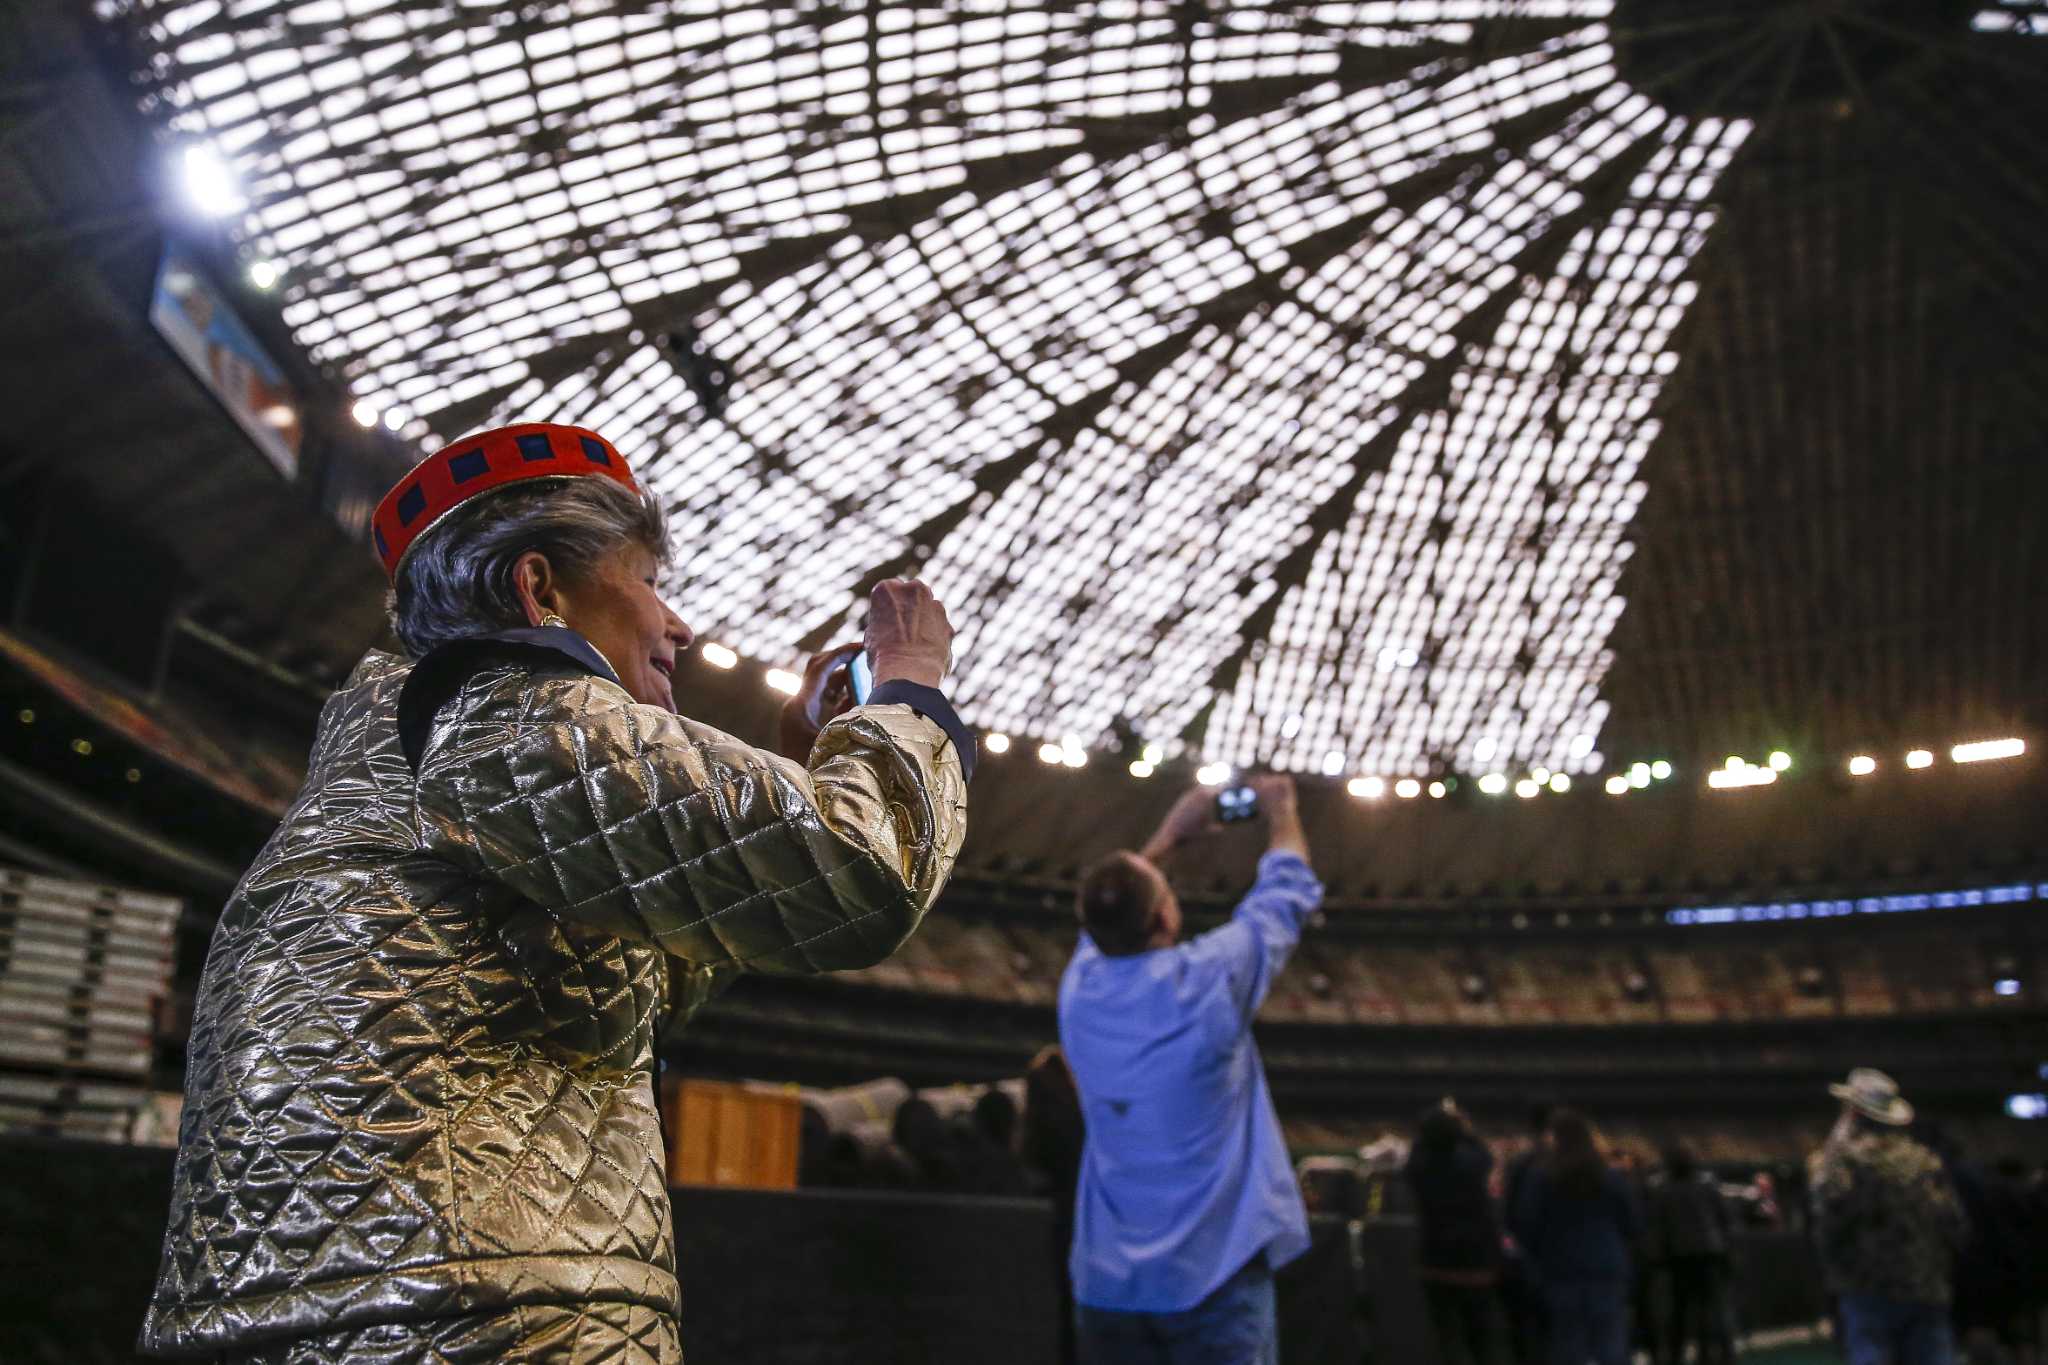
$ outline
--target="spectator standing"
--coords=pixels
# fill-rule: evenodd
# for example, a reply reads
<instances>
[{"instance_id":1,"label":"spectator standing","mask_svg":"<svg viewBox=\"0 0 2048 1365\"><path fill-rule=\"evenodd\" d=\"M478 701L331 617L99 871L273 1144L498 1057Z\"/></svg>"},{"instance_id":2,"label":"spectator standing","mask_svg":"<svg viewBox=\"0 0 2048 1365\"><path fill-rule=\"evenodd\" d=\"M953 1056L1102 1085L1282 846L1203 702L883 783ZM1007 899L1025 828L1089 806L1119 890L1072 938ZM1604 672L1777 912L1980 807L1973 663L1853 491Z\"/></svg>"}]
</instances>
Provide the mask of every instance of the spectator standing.
<instances>
[{"instance_id":1,"label":"spectator standing","mask_svg":"<svg viewBox=\"0 0 2048 1365\"><path fill-rule=\"evenodd\" d=\"M1628 1299L1633 1252L1641 1237L1641 1215L1625 1179L1604 1160L1589 1122L1570 1110L1559 1110L1551 1119L1545 1157L1527 1172L1512 1217L1515 1234L1540 1276L1549 1327L1548 1365L1628 1365Z\"/></svg>"},{"instance_id":2,"label":"spectator standing","mask_svg":"<svg viewBox=\"0 0 2048 1365\"><path fill-rule=\"evenodd\" d=\"M1830 1290L1838 1296L1849 1365L1952 1365L1955 1357L1950 1315L1952 1262L1964 1239L1967 1223L1953 1185L1939 1158L1905 1131L1914 1114L1891 1077L1876 1069L1858 1068L1829 1092L1843 1104L1840 1120L1811 1162L1811 1187L1817 1245Z\"/></svg>"},{"instance_id":3,"label":"spectator standing","mask_svg":"<svg viewBox=\"0 0 2048 1365\"><path fill-rule=\"evenodd\" d=\"M1494 1158L1450 1100L1423 1112L1404 1174L1415 1195L1419 1223L1418 1272L1443 1365L1500 1365L1507 1353L1498 1291L1501 1260L1501 1231L1488 1186Z\"/></svg>"},{"instance_id":4,"label":"spectator standing","mask_svg":"<svg viewBox=\"0 0 2048 1365\"><path fill-rule=\"evenodd\" d=\"M1727 1292L1730 1264L1731 1219L1715 1179L1698 1171L1691 1153L1683 1144L1674 1144L1663 1153L1664 1180L1649 1192L1647 1222L1652 1254L1668 1269L1670 1287L1669 1316L1659 1344L1660 1358L1672 1365L1683 1361L1688 1340L1695 1343L1699 1363L1733 1361L1734 1347Z\"/></svg>"},{"instance_id":5,"label":"spectator standing","mask_svg":"<svg viewBox=\"0 0 2048 1365\"><path fill-rule=\"evenodd\" d=\"M1037 1054L1027 1068L1022 1143L1024 1161L1052 1198L1054 1211L1053 1270L1058 1290L1060 1317L1059 1333L1061 1365L1075 1365L1077 1350L1074 1321L1074 1300L1069 1258L1073 1235L1075 1202L1086 1132L1075 1083L1059 1047L1047 1046Z\"/></svg>"},{"instance_id":6,"label":"spectator standing","mask_svg":"<svg viewBox=\"0 0 2048 1365\"><path fill-rule=\"evenodd\" d=\"M1510 1340L1517 1365L1545 1365L1548 1341L1548 1326L1536 1270L1519 1244L1510 1239L1502 1273L1502 1297L1511 1325ZM1504 1174L1502 1207L1512 1216L1529 1173L1543 1157L1548 1128L1556 1106L1542 1101L1530 1107L1527 1145L1507 1162Z\"/></svg>"},{"instance_id":7,"label":"spectator standing","mask_svg":"<svg viewBox=\"0 0 2048 1365\"><path fill-rule=\"evenodd\" d=\"M1252 783L1271 838L1255 883L1226 925L1181 944L1179 903L1157 865L1174 847L1217 829L1213 793L1197 787L1178 802L1141 853L1114 853L1084 876L1078 908L1085 930L1061 983L1058 1017L1062 1044L1081 1096L1086 1131L1071 1258L1081 1362L1270 1365L1278 1359L1274 1270L1309 1248L1307 1219L1251 1031L1252 1020L1320 900L1290 779L1272 775Z\"/></svg>"}]
</instances>

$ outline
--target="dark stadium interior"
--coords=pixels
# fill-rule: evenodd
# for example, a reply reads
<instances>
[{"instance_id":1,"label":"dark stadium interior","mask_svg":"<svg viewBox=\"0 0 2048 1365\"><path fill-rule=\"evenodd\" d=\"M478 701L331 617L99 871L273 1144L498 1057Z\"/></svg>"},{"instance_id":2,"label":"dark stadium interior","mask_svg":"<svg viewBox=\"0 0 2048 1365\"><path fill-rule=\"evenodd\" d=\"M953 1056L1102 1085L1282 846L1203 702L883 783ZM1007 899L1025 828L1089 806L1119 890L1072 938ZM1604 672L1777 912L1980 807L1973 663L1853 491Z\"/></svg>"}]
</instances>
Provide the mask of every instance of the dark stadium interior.
<instances>
[{"instance_id":1,"label":"dark stadium interior","mask_svg":"<svg viewBox=\"0 0 2048 1365\"><path fill-rule=\"evenodd\" d=\"M2042 1163L2044 1122L2014 1106L2048 1087L2048 148L2048 8L2039 4L1618 0L1610 7L1480 4L1458 37L1420 0L1367 44L1270 5L1272 29L1329 37L1331 69L1295 75L1270 60L1204 96L1206 124L1264 126L1316 90L1452 92L1470 71L1552 50L1604 13L1612 72L1691 130L1738 119L1748 131L1702 199L1645 193L1652 137L1585 177L1578 202L1518 239L1517 280L1570 276L1576 233L1622 210L1708 208L1668 256L1690 302L1666 307L1663 378L1633 431L1640 506L1618 523L1611 624L1570 722L1495 763L1433 732L1407 765L1320 764L1282 723L1267 659L1302 649L1301 695L1338 696L1372 655L1306 627L1378 484L1416 440L1448 428L1521 286L1485 297L1328 468L1304 474L1255 439L1182 434L1147 457L1244 488L1209 511L1235 527L1296 480L1308 504L1222 594L1179 577L1187 621L1000 569L972 527L992 506L1087 472L1075 452L1125 440L1138 393L1170 405L1240 326L1313 303L1302 279L1364 250L1382 207L1290 242L1269 270L1162 317L1148 344L1088 358L1097 392L1017 399L1004 447L832 561L831 611L812 610L762 531L760 599L717 598L726 638L774 638L732 667L678 659L679 710L768 746L784 699L762 675L847 636L866 588L897 573L932 576L957 624L977 613L945 576L1044 593L1043 619L1105 634L1070 690L1123 688L1151 651L1200 653L1187 708L1113 714L1066 760L1055 631L955 693L966 721L1014 741L980 757L958 869L922 929L886 962L825 978L746 977L661 1045L667 1075L836 1089L891 1077L932 1092L1013 1081L1052 1042L1082 873L1107 850L1137 846L1205 766L1293 770L1326 903L1269 996L1255 1033L1291 1150L1348 1159L1450 1094L1489 1137L1519 1138L1532 1102L1569 1099L1617 1145L1648 1152L1679 1136L1730 1173L1797 1170L1837 1117L1828 1082L1876 1065L1975 1157ZM355 350L347 331L402 311L354 254L401 240L391 223L301 235L310 266L276 293L248 273L276 229L186 214L168 149L192 129L207 77L263 52L362 60L376 43L284 19L285 5L51 1L0 16L0 873L181 901L140 1086L174 1095L214 917L299 790L321 706L368 648L390 646L383 579L367 547L370 506L443 436L526 418L575 422L658 333L687 383L635 435L652 452L713 429L817 356L767 353L717 314L797 279L863 278L855 254L935 230L958 201L1066 200L1083 166L1151 165L1190 144L1189 109L1070 118L1057 146L990 152L941 189L910 178L811 234L733 218L730 269L607 315L524 319L518 375L414 401L402 432L350 416L379 369L442 364L454 319ZM685 1191L675 1219L727 1230L733 1256L685 1255L683 1335L694 1360L1051 1359L1044 1210L931 1193ZM77 1288L61 1315L5 1289L0 1359L126 1359L161 1232L170 1156L77 1099L103 1076L76 996L58 1060L9 1061L46 1098L0 1104L9 1281L51 1256ZM150 320L168 244L204 273L283 374L304 422L288 480ZM1408 1288L1318 1317L1364 1264L1411 1255L1399 1218L1365 1219L1362 1243L1319 1213L1316 1251L1282 1295L1290 1360L1431 1360ZM1483 146L1442 145L1374 189L1388 213L1483 199L1488 174L1601 109L1592 85L1554 106L1494 115ZM720 570L686 547L737 507L756 516L804 433L791 417L700 489L679 463L666 492L684 551L666 586L685 618ZM878 434L873 479L848 478L832 511L867 529L876 482L924 478L885 396L834 390L801 418ZM1230 831L1174 870L1193 931L1222 924L1253 875L1260 835ZM1800 1250L1761 1235L1745 1293L1757 1326L1811 1325L1818 1289ZM566 6L514 5L490 25L443 5L410 36L417 46L535 40ZM39 1245L35 1171L103 1210L118 1256L74 1233ZM833 1296L797 1314L736 1263L796 1245ZM1201 221L1161 231L1191 251L1274 209L1219 183ZM566 167L579 153L544 120L506 128L498 156ZM366 182L414 168L383 133L330 151ZM826 159L855 138L824 112L762 99ZM312 98L241 145L252 167L320 115ZM1193 37L1230 26L1229 6L1149 5ZM1462 644L1433 623L1406 670L1457 669ZM1507 671L1541 674L1536 589L1518 578L1532 628ZM2011 737L2024 751L2000 762L1951 762L1950 745ZM0 988L25 891L0 881ZM1564 345L1549 355L1551 394L1600 358ZM941 124L973 96L967 83L908 106ZM804 32L889 7L793 7ZM1599 751L1540 768L1589 714ZM1463 533L1442 510L1409 541L1437 554ZM1078 332L1016 339L1040 357L1086 349ZM903 346L911 325L879 322L846 345ZM923 1296L864 1282L873 1251ZM377 76L391 99L421 74L395 58ZM1331 323L1348 347L1380 344L1357 319ZM942 297L916 325L980 314ZM1562 442L1556 407L1524 420ZM310 195L272 177L268 205ZM180 55L224 33L219 56Z\"/></svg>"}]
</instances>

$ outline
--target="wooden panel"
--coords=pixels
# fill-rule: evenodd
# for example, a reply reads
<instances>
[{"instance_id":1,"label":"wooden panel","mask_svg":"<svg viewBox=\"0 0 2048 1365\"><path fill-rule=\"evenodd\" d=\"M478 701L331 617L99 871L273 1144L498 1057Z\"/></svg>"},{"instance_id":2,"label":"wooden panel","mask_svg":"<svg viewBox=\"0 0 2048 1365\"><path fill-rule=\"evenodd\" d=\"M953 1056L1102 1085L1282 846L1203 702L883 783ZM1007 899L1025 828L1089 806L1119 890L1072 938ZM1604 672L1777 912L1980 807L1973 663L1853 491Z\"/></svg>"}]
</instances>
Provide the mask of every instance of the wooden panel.
<instances>
[{"instance_id":1,"label":"wooden panel","mask_svg":"<svg viewBox=\"0 0 2048 1365\"><path fill-rule=\"evenodd\" d=\"M667 1099L669 1141L668 1168L670 1183L784 1189L796 1187L801 1099L793 1088L684 1079L670 1084Z\"/></svg>"}]
</instances>

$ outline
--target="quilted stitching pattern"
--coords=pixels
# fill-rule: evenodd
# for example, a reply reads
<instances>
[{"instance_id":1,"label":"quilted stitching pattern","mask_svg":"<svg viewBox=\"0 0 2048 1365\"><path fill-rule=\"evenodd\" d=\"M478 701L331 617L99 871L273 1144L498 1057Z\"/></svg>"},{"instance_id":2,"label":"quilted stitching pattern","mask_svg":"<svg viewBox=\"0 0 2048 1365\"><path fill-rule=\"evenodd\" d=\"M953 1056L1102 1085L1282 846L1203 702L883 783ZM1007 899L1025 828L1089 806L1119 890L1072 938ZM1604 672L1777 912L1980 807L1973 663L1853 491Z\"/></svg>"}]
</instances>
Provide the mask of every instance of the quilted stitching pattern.
<instances>
[{"instance_id":1,"label":"quilted stitching pattern","mask_svg":"<svg viewBox=\"0 0 2048 1365\"><path fill-rule=\"evenodd\" d=\"M633 1314L671 1319L678 1295L651 1073L656 1028L671 1000L692 1009L740 969L804 972L868 965L894 951L934 900L964 833L964 784L942 730L901 707L871 708L834 724L806 769L631 700L605 681L501 669L475 679L441 712L416 779L398 748L394 711L407 666L373 653L324 711L305 789L221 915L196 1003L177 1179L145 1350L198 1355L292 1343L281 1359L380 1358L378 1342L412 1342L402 1359L497 1359L431 1344L449 1320L497 1324L461 1341L573 1340L573 1360L673 1360L673 1343Z\"/></svg>"},{"instance_id":2,"label":"quilted stitching pattern","mask_svg":"<svg viewBox=\"0 0 2048 1365\"><path fill-rule=\"evenodd\" d=\"M572 1308L547 1306L494 1315L412 1324L384 1324L290 1343L268 1350L225 1357L229 1365L489 1365L573 1361L589 1365L680 1365L682 1358L673 1318L637 1305L594 1304Z\"/></svg>"}]
</instances>

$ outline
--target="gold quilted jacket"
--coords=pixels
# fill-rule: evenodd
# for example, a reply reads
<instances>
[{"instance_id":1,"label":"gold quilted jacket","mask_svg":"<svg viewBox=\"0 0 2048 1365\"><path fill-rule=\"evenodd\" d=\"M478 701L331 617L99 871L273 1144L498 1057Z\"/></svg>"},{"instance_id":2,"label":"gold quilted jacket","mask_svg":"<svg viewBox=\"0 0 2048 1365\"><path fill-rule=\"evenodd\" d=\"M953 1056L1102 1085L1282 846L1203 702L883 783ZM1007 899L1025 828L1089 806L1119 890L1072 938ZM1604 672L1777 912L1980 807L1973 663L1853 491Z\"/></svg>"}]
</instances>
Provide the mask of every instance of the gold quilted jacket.
<instances>
[{"instance_id":1,"label":"gold quilted jacket","mask_svg":"<svg viewBox=\"0 0 2048 1365\"><path fill-rule=\"evenodd\" d=\"M803 974L874 964L906 940L936 897L965 834L962 760L940 725L903 705L863 706L826 726L805 768L628 697L617 685L566 666L488 664L436 712L416 774L399 747L395 704L411 665L373 651L325 707L302 793L227 905L213 938L197 998L173 1198L160 1274L140 1344L150 1353L206 1356L377 1324L420 1322L548 1305L622 1304L675 1314L679 1291L651 1072L657 1029L671 1003L691 1010L738 970Z\"/></svg>"}]
</instances>

